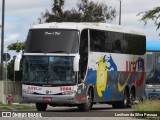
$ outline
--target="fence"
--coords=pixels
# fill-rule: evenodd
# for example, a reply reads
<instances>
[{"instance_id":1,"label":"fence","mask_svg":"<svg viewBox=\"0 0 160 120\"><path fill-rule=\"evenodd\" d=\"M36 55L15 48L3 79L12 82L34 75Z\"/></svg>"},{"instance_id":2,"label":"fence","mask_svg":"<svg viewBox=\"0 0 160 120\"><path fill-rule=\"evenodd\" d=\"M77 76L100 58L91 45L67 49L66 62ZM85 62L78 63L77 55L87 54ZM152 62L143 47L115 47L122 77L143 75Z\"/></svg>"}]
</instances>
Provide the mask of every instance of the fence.
<instances>
[{"instance_id":1,"label":"fence","mask_svg":"<svg viewBox=\"0 0 160 120\"><path fill-rule=\"evenodd\" d=\"M13 98L13 102L18 103L22 102L22 86L20 82L6 81L0 81L0 102L5 103L6 103L6 98L8 94L12 94Z\"/></svg>"}]
</instances>

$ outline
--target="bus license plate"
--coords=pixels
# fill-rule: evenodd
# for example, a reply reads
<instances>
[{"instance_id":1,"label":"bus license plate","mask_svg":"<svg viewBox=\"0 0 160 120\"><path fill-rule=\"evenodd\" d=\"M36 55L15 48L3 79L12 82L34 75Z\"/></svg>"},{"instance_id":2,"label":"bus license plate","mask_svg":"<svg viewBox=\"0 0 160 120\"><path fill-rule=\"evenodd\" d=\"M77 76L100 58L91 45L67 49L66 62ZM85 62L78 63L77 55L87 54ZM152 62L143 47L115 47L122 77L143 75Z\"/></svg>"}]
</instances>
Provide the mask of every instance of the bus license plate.
<instances>
[{"instance_id":1,"label":"bus license plate","mask_svg":"<svg viewBox=\"0 0 160 120\"><path fill-rule=\"evenodd\" d=\"M46 102L51 102L52 100L52 98L45 97L44 99L43 97L43 101Z\"/></svg>"}]
</instances>

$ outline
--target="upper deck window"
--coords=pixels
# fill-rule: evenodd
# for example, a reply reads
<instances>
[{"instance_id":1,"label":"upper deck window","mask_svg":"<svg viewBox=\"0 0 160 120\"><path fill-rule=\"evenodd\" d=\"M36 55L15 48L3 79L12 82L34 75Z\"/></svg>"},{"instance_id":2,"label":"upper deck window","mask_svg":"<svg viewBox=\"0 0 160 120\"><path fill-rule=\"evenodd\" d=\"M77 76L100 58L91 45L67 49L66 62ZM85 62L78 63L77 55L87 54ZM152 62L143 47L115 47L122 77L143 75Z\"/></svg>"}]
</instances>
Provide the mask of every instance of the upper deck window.
<instances>
[{"instance_id":1,"label":"upper deck window","mask_svg":"<svg viewBox=\"0 0 160 120\"><path fill-rule=\"evenodd\" d=\"M109 31L95 30L91 29L90 32L90 50L94 52L105 52L116 53L127 54L140 55L144 55L146 51L146 40L145 36L132 34L127 33L123 33L119 32Z\"/></svg>"},{"instance_id":2,"label":"upper deck window","mask_svg":"<svg viewBox=\"0 0 160 120\"><path fill-rule=\"evenodd\" d=\"M78 34L78 30L71 30L53 29L31 29L29 32L27 39L26 45L25 52L30 53L38 53L36 52L43 53L76 53L78 52L79 40Z\"/></svg>"}]
</instances>

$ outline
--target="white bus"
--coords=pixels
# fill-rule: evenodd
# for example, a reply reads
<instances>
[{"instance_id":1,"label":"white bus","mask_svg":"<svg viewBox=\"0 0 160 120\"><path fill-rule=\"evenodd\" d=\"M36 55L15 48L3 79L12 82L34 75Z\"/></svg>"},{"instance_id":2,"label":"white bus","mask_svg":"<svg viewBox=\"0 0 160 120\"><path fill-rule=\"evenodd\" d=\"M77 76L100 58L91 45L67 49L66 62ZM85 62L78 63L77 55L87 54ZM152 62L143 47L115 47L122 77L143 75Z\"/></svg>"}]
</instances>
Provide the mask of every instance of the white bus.
<instances>
[{"instance_id":1,"label":"white bus","mask_svg":"<svg viewBox=\"0 0 160 120\"><path fill-rule=\"evenodd\" d=\"M94 103L102 103L111 104L115 108L125 108L130 107L133 102L136 98L141 99L145 96L145 64L144 55L146 51L146 39L144 34L131 30L125 29L119 26L102 23L47 23L33 26L29 31L26 43L26 47L24 53L16 58L15 63L15 70L19 71L19 64L22 57L23 64L23 75L22 86L23 100L26 102L34 102L38 111L44 111L47 109L47 105L54 106L78 106L79 109L83 111L89 111Z\"/></svg>"}]
</instances>

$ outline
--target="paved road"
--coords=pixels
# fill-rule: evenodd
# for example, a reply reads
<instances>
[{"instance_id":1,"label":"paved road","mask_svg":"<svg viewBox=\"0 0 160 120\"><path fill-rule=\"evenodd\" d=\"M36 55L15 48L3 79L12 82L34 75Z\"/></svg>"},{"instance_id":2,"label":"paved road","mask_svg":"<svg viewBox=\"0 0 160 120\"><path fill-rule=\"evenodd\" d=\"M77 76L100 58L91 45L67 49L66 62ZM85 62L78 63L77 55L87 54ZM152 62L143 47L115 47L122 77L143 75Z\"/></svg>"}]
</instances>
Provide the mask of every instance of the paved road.
<instances>
[{"instance_id":1,"label":"paved road","mask_svg":"<svg viewBox=\"0 0 160 120\"><path fill-rule=\"evenodd\" d=\"M93 111L107 111L111 110L115 111L120 110L120 111L123 110L121 111L125 110L124 111L128 110L132 110L132 111L134 110L130 108L124 109L114 109L113 110L112 105L104 104L94 104L92 110ZM74 111L79 112L78 108L76 107L56 107L48 106L47 109L47 111L53 111L54 112L59 111L63 112L61 111L66 111L69 112L67 111L74 112L72 111L76 112Z\"/></svg>"}]
</instances>

